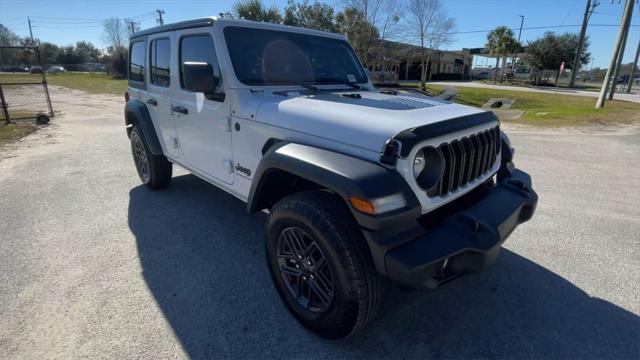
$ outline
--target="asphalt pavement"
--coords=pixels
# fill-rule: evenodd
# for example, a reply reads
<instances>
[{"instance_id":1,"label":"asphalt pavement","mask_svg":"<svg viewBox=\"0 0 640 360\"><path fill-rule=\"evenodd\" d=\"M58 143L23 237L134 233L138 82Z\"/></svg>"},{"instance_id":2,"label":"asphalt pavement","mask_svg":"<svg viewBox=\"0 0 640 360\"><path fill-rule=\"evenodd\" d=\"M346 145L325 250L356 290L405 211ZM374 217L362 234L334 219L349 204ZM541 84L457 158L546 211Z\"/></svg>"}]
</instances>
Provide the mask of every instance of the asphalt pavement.
<instances>
[{"instance_id":1,"label":"asphalt pavement","mask_svg":"<svg viewBox=\"0 0 640 360\"><path fill-rule=\"evenodd\" d=\"M640 358L640 129L636 126L604 131L543 131L520 128L510 130L518 166L531 173L540 201L536 217L513 232L496 264L486 272L467 276L435 292L403 292L389 285L380 316L360 334L346 341L330 342L308 333L288 314L271 283L264 258L263 214L247 216L244 203L179 169L167 190L154 193L139 185L122 120L123 99L119 96L93 95L58 88L51 90L55 107L63 112L50 126L0 150L0 359L56 358L568 358Z\"/></svg>"}]
</instances>

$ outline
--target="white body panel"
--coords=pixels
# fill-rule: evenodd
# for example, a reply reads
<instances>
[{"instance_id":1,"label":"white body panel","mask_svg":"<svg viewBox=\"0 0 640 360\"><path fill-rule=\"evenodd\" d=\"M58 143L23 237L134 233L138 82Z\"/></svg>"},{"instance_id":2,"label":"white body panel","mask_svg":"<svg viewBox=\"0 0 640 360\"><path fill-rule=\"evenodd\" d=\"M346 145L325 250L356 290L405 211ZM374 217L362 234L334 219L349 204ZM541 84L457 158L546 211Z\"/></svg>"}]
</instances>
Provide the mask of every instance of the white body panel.
<instances>
[{"instance_id":1,"label":"white body panel","mask_svg":"<svg viewBox=\"0 0 640 360\"><path fill-rule=\"evenodd\" d=\"M346 97L341 94L356 92L347 86L331 85L332 91L301 95L302 88L294 85L253 87L242 84L235 76L223 34L224 26L238 26L282 30L343 39L340 35L278 25L235 20L217 20L213 26L155 34L148 38L172 36L171 93L150 87L145 90L130 88L131 97L145 101L148 97L168 96L172 106L178 105L188 108L190 114L184 115L157 109L152 118L164 152L171 161L186 168L202 178L247 201L254 173L262 157L262 147L271 138L302 143L342 153L368 161L378 162L386 142L395 135L405 130L454 118L481 112L477 109L426 97L384 94L376 91L370 83L360 84L369 91L357 91L361 98ZM180 36L188 33L210 33L213 37L223 80L224 102L205 100L203 94L186 92L180 88L178 56ZM422 205L423 212L427 212L465 193L494 174L500 161L486 177L460 189L449 198L431 199L416 185L412 172L412 160L417 148L408 157L398 162L396 169L409 183ZM468 129L425 142L421 145L434 145L463 137L497 125L493 123L479 128ZM172 150L170 140L177 135L179 145ZM238 166L251 172L234 170Z\"/></svg>"}]
</instances>

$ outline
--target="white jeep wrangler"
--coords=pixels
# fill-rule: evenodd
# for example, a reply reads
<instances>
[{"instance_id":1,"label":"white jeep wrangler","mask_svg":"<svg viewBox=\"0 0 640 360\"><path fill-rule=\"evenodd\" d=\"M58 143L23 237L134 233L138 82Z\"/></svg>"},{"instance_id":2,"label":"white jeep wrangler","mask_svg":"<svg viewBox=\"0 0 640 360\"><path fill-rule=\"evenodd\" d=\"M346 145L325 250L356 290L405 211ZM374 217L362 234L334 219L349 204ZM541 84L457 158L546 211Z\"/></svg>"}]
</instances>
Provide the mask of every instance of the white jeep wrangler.
<instances>
[{"instance_id":1,"label":"white jeep wrangler","mask_svg":"<svg viewBox=\"0 0 640 360\"><path fill-rule=\"evenodd\" d=\"M275 287L292 315L310 330L326 338L345 338L372 319L379 307L384 278L405 288L435 288L468 272L483 271L497 256L504 240L521 223L532 217L538 200L528 175L513 166L513 151L493 113L422 96L402 95L394 91L378 91L373 87L355 53L343 36L300 28L238 20L205 18L157 27L134 34L130 40L129 86L126 96L125 121L136 167L142 182L155 190L169 185L174 163L246 202L248 212L269 212L266 229L266 258Z\"/></svg>"}]
</instances>

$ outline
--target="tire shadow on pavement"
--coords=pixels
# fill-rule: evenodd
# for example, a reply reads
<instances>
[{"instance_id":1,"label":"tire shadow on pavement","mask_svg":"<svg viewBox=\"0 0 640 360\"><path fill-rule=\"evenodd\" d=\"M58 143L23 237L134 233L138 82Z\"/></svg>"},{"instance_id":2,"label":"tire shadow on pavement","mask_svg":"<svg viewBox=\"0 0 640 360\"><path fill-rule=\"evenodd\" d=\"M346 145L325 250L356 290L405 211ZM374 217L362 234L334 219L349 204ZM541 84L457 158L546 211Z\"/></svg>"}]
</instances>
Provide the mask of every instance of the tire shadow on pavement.
<instances>
[{"instance_id":1,"label":"tire shadow on pavement","mask_svg":"<svg viewBox=\"0 0 640 360\"><path fill-rule=\"evenodd\" d=\"M243 202L191 175L174 177L168 189L154 193L142 185L131 190L128 216L129 226L135 236L144 279L183 348L191 358L255 358L280 357L329 358L355 357L360 358L423 358L427 357L484 358L639 358L640 317L607 301L592 297L565 279L513 252L504 249L497 262L486 273L469 275L435 292L402 292L389 285L380 317L359 334L345 341L332 342L321 339L307 332L288 314L271 283L264 257L264 213L248 216Z\"/></svg>"}]
</instances>

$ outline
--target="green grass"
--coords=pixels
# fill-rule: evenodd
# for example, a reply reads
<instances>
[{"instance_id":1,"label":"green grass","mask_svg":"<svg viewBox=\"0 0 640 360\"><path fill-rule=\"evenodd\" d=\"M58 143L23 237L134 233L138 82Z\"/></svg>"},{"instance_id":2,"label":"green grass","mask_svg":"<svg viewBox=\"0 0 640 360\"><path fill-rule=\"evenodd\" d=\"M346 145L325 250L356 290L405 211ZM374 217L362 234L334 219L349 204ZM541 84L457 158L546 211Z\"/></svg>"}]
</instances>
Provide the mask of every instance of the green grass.
<instances>
[{"instance_id":1,"label":"green grass","mask_svg":"<svg viewBox=\"0 0 640 360\"><path fill-rule=\"evenodd\" d=\"M538 85L533 84L529 81L523 80L506 80L502 82L495 82L492 80L474 80L473 82L486 84L493 85L512 86L527 87L538 87L555 88L555 84L551 83L542 83L542 82ZM577 80L575 85L572 89L587 91L600 91L601 87L601 83L595 82L584 82ZM569 89L568 82L559 82L558 88L563 89Z\"/></svg>"},{"instance_id":2,"label":"green grass","mask_svg":"<svg viewBox=\"0 0 640 360\"><path fill-rule=\"evenodd\" d=\"M504 90L499 90L457 86L456 88L458 93L454 101L461 104L480 107L491 98L505 98L516 99L516 103L509 108L526 112L519 120L506 120L510 122L539 126L554 127L630 123L640 121L640 104L622 101L608 101L603 109L595 109L596 98L547 93L539 93ZM427 85L427 89L432 93L438 93L443 90L443 86ZM419 84L410 84L414 86L419 86Z\"/></svg>"},{"instance_id":3,"label":"green grass","mask_svg":"<svg viewBox=\"0 0 640 360\"><path fill-rule=\"evenodd\" d=\"M596 98L554 94L534 93L476 88L462 87L457 87L458 94L455 101L462 104L480 107L491 98L504 98L517 99L510 109L526 111L520 119L512 121L531 125L552 126L573 126L599 124L624 123L630 123L640 120L640 104L622 101L609 101L603 109L595 109Z\"/></svg>"},{"instance_id":4,"label":"green grass","mask_svg":"<svg viewBox=\"0 0 640 360\"><path fill-rule=\"evenodd\" d=\"M127 90L127 83L126 79L115 79L108 75L100 73L80 73L69 72L65 73L46 74L47 82L51 85L63 86L68 88L80 90L95 94L102 93L121 94ZM0 73L0 82L36 82L41 81L41 76L37 74Z\"/></svg>"},{"instance_id":5,"label":"green grass","mask_svg":"<svg viewBox=\"0 0 640 360\"><path fill-rule=\"evenodd\" d=\"M37 126L35 125L35 121L21 121L7 125L4 124L4 119L0 124L0 145L23 137L31 133L37 129Z\"/></svg>"}]
</instances>

